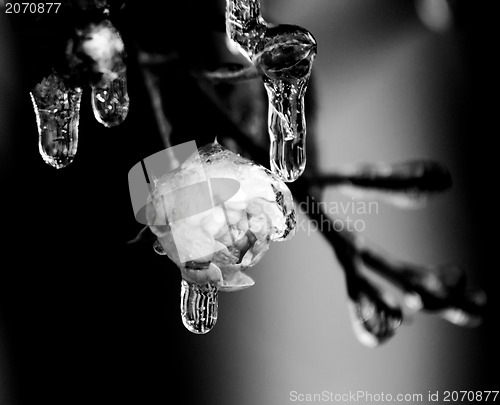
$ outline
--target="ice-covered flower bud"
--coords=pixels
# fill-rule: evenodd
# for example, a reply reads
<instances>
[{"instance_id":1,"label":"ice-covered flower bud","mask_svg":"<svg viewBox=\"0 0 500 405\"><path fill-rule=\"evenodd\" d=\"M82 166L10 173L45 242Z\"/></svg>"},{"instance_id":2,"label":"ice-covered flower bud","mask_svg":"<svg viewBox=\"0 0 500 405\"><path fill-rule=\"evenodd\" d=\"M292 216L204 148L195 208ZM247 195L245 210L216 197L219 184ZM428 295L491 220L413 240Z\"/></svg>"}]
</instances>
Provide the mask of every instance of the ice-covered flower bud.
<instances>
[{"instance_id":1,"label":"ice-covered flower bud","mask_svg":"<svg viewBox=\"0 0 500 405\"><path fill-rule=\"evenodd\" d=\"M184 323L194 333L206 333L216 323L205 315L196 314L192 311L206 310L206 305L197 308L189 294L211 294L212 308L216 308L216 295L218 291L235 291L253 285L253 279L241 272L256 264L269 248L270 241L281 241L291 238L295 231L295 210L291 193L285 183L269 170L229 150L215 142L200 149L175 170L156 180L146 208L147 221L166 255L180 267L183 280L183 298L181 304ZM185 282L204 288L187 288ZM204 175L197 169L202 163Z\"/></svg>"}]
</instances>

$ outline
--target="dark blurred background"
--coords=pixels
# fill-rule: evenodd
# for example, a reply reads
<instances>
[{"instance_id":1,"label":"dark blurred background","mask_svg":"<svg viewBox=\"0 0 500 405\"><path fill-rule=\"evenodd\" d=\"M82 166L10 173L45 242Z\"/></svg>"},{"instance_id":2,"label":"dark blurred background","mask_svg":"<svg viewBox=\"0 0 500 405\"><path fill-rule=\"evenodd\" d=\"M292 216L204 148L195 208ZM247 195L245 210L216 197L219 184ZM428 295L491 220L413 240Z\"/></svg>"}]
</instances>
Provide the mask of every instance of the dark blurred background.
<instances>
[{"instance_id":1,"label":"dark blurred background","mask_svg":"<svg viewBox=\"0 0 500 405\"><path fill-rule=\"evenodd\" d=\"M245 291L220 296L219 322L207 336L194 336L183 327L179 313L179 272L166 258L155 255L149 244L125 245L142 228L134 219L128 197L127 171L139 160L163 148L139 66L132 58L128 67L131 106L128 118L120 127L105 129L93 119L88 88L82 98L79 150L74 163L60 171L46 165L38 154L36 122L28 93L52 64L57 64L71 21L61 13L43 21L26 15L0 15L0 157L2 232L2 260L0 264L0 405L47 403L164 403L170 399L192 404L288 404L291 391L315 393L325 390L337 393L360 390L376 393L424 393L448 390L500 390L494 370L498 367L497 294L495 282L498 218L495 190L494 103L489 96L499 90L492 59L492 37L486 31L491 5L463 0L440 2L451 8L426 6L423 2L392 0L261 0L267 20L303 25L316 36L319 51L313 73L314 84L316 165L324 172L343 164L425 158L441 161L453 174L454 188L419 210L402 210L380 203L377 213L358 216L366 225L362 235L400 259L424 264L454 262L465 268L471 284L486 289L490 303L485 323L476 329L462 329L430 314L418 314L381 348L366 349L354 338L348 314L344 278L332 252L319 233L301 231L289 242L274 245L261 262L250 272L257 285ZM223 28L223 2L185 1L162 7L152 1L131 1L113 15L127 46L162 54L176 48L198 60L208 46L206 32ZM200 140L213 135L219 126L204 111L190 110L184 96L185 113L193 122L176 123L175 131ZM352 201L334 189L325 191L325 201ZM165 75L164 80L182 89L182 80ZM175 94L166 104L176 104Z\"/></svg>"}]
</instances>

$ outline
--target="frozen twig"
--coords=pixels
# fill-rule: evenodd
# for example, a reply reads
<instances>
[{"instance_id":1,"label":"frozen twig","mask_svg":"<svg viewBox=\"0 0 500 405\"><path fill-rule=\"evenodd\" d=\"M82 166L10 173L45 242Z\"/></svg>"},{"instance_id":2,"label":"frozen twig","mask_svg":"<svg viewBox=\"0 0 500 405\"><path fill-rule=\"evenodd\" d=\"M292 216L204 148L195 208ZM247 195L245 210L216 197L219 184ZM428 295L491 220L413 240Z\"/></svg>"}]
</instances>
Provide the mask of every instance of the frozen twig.
<instances>
[{"instance_id":1,"label":"frozen twig","mask_svg":"<svg viewBox=\"0 0 500 405\"><path fill-rule=\"evenodd\" d=\"M438 162L427 160L417 160L392 164L386 163L373 163L354 166L347 168L340 168L329 174L323 174L312 180L313 183L319 186L337 186L347 184L364 188L375 188L382 190L423 193L441 192L449 189L452 185L452 179L448 169Z\"/></svg>"},{"instance_id":2,"label":"frozen twig","mask_svg":"<svg viewBox=\"0 0 500 405\"><path fill-rule=\"evenodd\" d=\"M237 82L251 80L259 78L259 73L257 69L252 65L244 67L235 70L229 70L225 67L215 71L211 71L193 72L194 77L202 79L207 80L213 83L235 83Z\"/></svg>"}]
</instances>

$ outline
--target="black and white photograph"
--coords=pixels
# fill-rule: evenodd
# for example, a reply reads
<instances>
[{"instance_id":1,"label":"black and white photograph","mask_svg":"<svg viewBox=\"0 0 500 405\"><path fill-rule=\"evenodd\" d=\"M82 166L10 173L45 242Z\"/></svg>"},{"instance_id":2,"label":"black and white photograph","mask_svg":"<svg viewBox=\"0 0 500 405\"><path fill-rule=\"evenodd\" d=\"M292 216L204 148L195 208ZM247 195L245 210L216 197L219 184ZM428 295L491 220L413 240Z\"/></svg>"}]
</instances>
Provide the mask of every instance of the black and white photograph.
<instances>
[{"instance_id":1,"label":"black and white photograph","mask_svg":"<svg viewBox=\"0 0 500 405\"><path fill-rule=\"evenodd\" d=\"M239 405L358 404L500 404L497 252L500 210L497 201L496 95L499 90L492 30L493 2L457 0L71 0L56 2L17 2L0 0L0 209L2 225L0 275L0 405L139 404Z\"/></svg>"}]
</instances>

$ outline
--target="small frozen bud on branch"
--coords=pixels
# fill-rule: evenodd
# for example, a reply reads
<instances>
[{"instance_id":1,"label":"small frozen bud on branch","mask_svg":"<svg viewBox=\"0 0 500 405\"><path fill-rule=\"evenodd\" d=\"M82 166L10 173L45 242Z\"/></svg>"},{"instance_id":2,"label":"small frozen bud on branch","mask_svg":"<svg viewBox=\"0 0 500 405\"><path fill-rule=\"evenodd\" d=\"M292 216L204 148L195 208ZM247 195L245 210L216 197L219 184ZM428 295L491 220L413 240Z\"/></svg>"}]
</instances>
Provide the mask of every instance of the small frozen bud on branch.
<instances>
[{"instance_id":1,"label":"small frozen bud on branch","mask_svg":"<svg viewBox=\"0 0 500 405\"><path fill-rule=\"evenodd\" d=\"M385 294L377 287L361 276L352 274L346 279L353 329L356 336L360 342L369 347L375 347L389 339L394 335L398 327L402 324L403 318L403 313L399 305L393 301L391 296Z\"/></svg>"}]
</instances>

